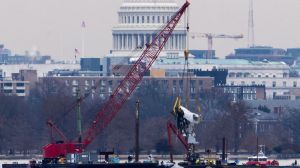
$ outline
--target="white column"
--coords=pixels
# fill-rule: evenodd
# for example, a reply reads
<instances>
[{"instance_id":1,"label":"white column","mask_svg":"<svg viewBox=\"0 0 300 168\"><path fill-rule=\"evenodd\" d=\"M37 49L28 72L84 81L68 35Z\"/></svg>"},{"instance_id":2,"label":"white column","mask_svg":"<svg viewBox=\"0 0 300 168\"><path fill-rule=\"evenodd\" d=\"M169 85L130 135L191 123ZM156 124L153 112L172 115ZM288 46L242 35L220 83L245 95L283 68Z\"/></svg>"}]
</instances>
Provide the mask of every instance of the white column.
<instances>
[{"instance_id":1,"label":"white column","mask_svg":"<svg viewBox=\"0 0 300 168\"><path fill-rule=\"evenodd\" d=\"M119 34L119 43L120 47L119 45L119 50L122 50L122 36L123 35Z\"/></svg>"},{"instance_id":2,"label":"white column","mask_svg":"<svg viewBox=\"0 0 300 168\"><path fill-rule=\"evenodd\" d=\"M121 50L125 49L124 48L124 35L122 33L121 38Z\"/></svg>"},{"instance_id":3,"label":"white column","mask_svg":"<svg viewBox=\"0 0 300 168\"><path fill-rule=\"evenodd\" d=\"M120 35L118 33L117 38L117 49L120 50Z\"/></svg>"},{"instance_id":4,"label":"white column","mask_svg":"<svg viewBox=\"0 0 300 168\"><path fill-rule=\"evenodd\" d=\"M140 47L141 45L141 38L140 34L136 35L138 36L138 43L137 47Z\"/></svg>"},{"instance_id":5,"label":"white column","mask_svg":"<svg viewBox=\"0 0 300 168\"><path fill-rule=\"evenodd\" d=\"M176 41L177 45L176 49L179 50L179 35L177 33L176 37Z\"/></svg>"},{"instance_id":6,"label":"white column","mask_svg":"<svg viewBox=\"0 0 300 168\"><path fill-rule=\"evenodd\" d=\"M124 33L123 35L123 50L127 49L126 48L126 37Z\"/></svg>"},{"instance_id":7,"label":"white column","mask_svg":"<svg viewBox=\"0 0 300 168\"><path fill-rule=\"evenodd\" d=\"M123 35L119 34L119 50L123 49L122 48L122 36Z\"/></svg>"},{"instance_id":8,"label":"white column","mask_svg":"<svg viewBox=\"0 0 300 168\"><path fill-rule=\"evenodd\" d=\"M132 35L131 34L127 35L129 36L128 39L129 45L128 49L131 50L132 50Z\"/></svg>"},{"instance_id":9,"label":"white column","mask_svg":"<svg viewBox=\"0 0 300 168\"><path fill-rule=\"evenodd\" d=\"M128 50L129 47L127 46L129 46L128 41L128 34L126 34L125 37L125 50Z\"/></svg>"},{"instance_id":10,"label":"white column","mask_svg":"<svg viewBox=\"0 0 300 168\"><path fill-rule=\"evenodd\" d=\"M175 48L175 33L172 37L172 44L173 42L172 47L173 51Z\"/></svg>"},{"instance_id":11,"label":"white column","mask_svg":"<svg viewBox=\"0 0 300 168\"><path fill-rule=\"evenodd\" d=\"M135 47L135 36L136 35L132 34L132 49L136 48Z\"/></svg>"},{"instance_id":12,"label":"white column","mask_svg":"<svg viewBox=\"0 0 300 168\"><path fill-rule=\"evenodd\" d=\"M124 33L122 36L123 50L127 49L126 48L126 37Z\"/></svg>"}]
</instances>

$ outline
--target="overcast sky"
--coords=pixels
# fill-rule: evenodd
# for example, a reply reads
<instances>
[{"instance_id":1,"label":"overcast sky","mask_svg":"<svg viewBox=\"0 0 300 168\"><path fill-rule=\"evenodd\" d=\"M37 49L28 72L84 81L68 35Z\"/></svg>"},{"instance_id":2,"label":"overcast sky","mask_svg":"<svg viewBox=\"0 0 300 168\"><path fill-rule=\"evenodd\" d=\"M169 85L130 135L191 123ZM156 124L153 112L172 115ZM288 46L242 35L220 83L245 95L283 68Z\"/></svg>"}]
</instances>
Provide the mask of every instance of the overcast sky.
<instances>
[{"instance_id":1,"label":"overcast sky","mask_svg":"<svg viewBox=\"0 0 300 168\"><path fill-rule=\"evenodd\" d=\"M0 43L4 43L6 47L10 49L15 53L23 54L25 50L36 48L43 54L47 54L52 56L56 59L73 59L74 48L81 48L81 23L84 19L86 23L86 55L95 57L99 57L108 53L112 45L111 28L117 24L117 11L123 0L0 0ZM300 0L254 0L255 42L259 45L268 45L285 48L294 47L300 47ZM205 32L247 35L248 17L248 0L190 0L191 4L190 10L191 24L191 31L196 32ZM232 52L234 48L247 46L247 38L242 40L220 39L215 39L213 47L217 50L217 54L220 58ZM207 49L207 41L204 39L191 40L191 48L198 49ZM177 0L180 6L185 0Z\"/></svg>"}]
</instances>

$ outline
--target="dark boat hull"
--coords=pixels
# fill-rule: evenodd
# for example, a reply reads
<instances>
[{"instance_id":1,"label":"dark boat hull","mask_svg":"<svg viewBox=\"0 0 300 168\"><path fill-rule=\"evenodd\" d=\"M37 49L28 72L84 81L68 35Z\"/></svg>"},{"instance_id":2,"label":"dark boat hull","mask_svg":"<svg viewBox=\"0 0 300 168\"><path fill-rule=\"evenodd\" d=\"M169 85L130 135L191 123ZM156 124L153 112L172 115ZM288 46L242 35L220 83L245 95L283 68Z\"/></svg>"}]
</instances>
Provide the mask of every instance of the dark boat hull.
<instances>
[{"instance_id":1,"label":"dark boat hull","mask_svg":"<svg viewBox=\"0 0 300 168\"><path fill-rule=\"evenodd\" d=\"M101 164L36 164L32 165L24 164L4 164L3 163L2 168L158 168L162 167L160 166L156 163L118 163L114 164L110 163L105 163Z\"/></svg>"}]
</instances>

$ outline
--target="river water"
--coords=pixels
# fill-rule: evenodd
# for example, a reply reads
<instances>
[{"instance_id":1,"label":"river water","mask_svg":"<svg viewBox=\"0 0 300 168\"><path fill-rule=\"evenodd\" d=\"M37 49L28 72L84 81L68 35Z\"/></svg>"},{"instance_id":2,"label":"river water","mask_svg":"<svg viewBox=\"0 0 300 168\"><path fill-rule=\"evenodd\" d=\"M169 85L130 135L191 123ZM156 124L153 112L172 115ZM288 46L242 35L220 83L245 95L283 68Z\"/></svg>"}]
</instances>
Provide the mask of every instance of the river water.
<instances>
[{"instance_id":1,"label":"river water","mask_svg":"<svg viewBox=\"0 0 300 168\"><path fill-rule=\"evenodd\" d=\"M282 166L288 166L295 162L295 160L297 160L298 163L300 163L300 158L297 159L291 159L278 160L281 167ZM2 164L10 164L14 162L17 162L19 164L25 163L29 163L29 160L0 160L0 168L2 168ZM245 160L240 160L240 163L244 163L247 161ZM180 166L174 166L174 168L180 168ZM177 162L179 162L178 160Z\"/></svg>"}]
</instances>

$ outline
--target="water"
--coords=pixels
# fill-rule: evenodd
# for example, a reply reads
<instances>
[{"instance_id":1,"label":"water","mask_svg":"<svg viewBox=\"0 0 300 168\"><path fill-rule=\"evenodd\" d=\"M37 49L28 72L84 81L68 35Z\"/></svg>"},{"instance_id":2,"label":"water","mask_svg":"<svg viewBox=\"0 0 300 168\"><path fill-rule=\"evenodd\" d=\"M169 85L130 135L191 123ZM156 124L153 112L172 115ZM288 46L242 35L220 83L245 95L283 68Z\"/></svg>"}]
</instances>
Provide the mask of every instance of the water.
<instances>
[{"instance_id":1,"label":"water","mask_svg":"<svg viewBox=\"0 0 300 168\"><path fill-rule=\"evenodd\" d=\"M300 158L296 158L298 159L289 159L279 160L278 159L280 166L288 166L295 162L295 160L297 160L298 163L300 163ZM17 162L19 164L29 163L29 160L0 160L0 168L2 168L2 164L12 164L10 163ZM245 160L240 160L240 163L244 163L247 161ZM175 166L173 167L175 168L181 168L181 167L177 165ZM177 160L176 162L181 162Z\"/></svg>"}]
</instances>

